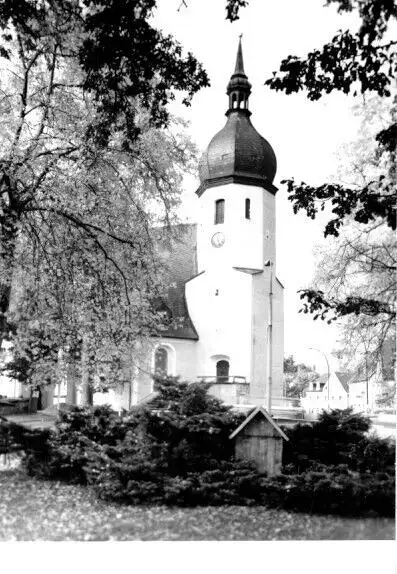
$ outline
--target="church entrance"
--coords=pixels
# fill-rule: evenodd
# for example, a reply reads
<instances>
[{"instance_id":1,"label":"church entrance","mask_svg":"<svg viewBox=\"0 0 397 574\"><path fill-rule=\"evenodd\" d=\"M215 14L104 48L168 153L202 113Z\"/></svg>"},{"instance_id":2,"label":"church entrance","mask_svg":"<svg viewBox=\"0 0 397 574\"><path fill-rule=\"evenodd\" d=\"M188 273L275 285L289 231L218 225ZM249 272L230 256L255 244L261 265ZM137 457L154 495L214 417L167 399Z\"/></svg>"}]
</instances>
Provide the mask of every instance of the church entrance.
<instances>
[{"instance_id":1,"label":"church entrance","mask_svg":"<svg viewBox=\"0 0 397 574\"><path fill-rule=\"evenodd\" d=\"M225 360L221 360L216 363L216 379L218 383L223 383L228 382L229 374L229 362Z\"/></svg>"}]
</instances>

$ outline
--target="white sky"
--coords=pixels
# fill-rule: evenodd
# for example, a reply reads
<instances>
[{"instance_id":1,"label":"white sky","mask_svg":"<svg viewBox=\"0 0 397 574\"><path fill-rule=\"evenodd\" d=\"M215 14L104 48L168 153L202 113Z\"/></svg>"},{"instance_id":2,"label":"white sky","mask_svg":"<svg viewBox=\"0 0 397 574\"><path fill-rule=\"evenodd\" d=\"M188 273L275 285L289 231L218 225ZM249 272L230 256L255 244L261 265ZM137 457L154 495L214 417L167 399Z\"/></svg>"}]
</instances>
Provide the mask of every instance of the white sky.
<instances>
[{"instance_id":1,"label":"white sky","mask_svg":"<svg viewBox=\"0 0 397 574\"><path fill-rule=\"evenodd\" d=\"M331 179L338 166L336 152L342 144L354 139L359 121L351 113L352 99L338 93L323 97L317 102L310 102L304 94L287 95L270 90L263 83L289 54L302 56L328 42L339 29L355 28L357 23L352 15L338 15L334 7L324 8L322 0L279 0L272 2L261 0L251 0L249 6L241 11L241 19L233 24L225 20L225 0L186 0L187 8L183 6L178 10L181 0L159 0L159 8L155 17L156 25L176 37L186 51L191 51L203 64L210 78L211 87L200 91L194 98L190 108L178 105L173 106L173 111L190 122L189 132L202 152L210 140L224 126L227 107L226 85L234 69L239 34L243 32L243 50L245 70L253 87L250 101L251 119L258 132L270 142L277 156L278 168L274 184L280 188L277 196L277 275L285 287L285 355L292 354L298 359L316 365L320 372L326 372L326 362L321 353L308 349L313 347L328 355L337 345L338 332L335 328L298 313L300 306L297 290L310 285L314 270L313 246L323 239L321 222L308 219L304 214L294 215L284 187L279 184L282 179L294 177L307 183L320 184ZM197 198L194 192L198 184L194 179L187 179L180 217L195 221Z\"/></svg>"}]
</instances>

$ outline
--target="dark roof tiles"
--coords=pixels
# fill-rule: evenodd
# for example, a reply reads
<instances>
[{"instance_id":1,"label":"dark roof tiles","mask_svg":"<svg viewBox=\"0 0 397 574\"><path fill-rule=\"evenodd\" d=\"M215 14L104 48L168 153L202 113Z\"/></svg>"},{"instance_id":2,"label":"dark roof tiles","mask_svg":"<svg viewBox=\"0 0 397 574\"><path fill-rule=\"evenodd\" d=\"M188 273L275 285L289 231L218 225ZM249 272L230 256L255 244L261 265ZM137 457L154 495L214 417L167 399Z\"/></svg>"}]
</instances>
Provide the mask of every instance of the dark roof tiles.
<instances>
[{"instance_id":1,"label":"dark roof tiles","mask_svg":"<svg viewBox=\"0 0 397 574\"><path fill-rule=\"evenodd\" d=\"M244 110L238 110L231 112L224 128L213 137L207 149L201 157L199 165L199 177L202 185L213 180L217 181L221 178L239 177L250 179L258 185L267 185L272 183L276 173L277 166L276 157L271 146L256 130Z\"/></svg>"},{"instance_id":2,"label":"dark roof tiles","mask_svg":"<svg viewBox=\"0 0 397 574\"><path fill-rule=\"evenodd\" d=\"M342 385L346 393L350 392L349 391L349 383L352 377L352 373L347 372L343 372L337 371L339 372L335 372L335 374L338 378Z\"/></svg>"},{"instance_id":3,"label":"dark roof tiles","mask_svg":"<svg viewBox=\"0 0 397 574\"><path fill-rule=\"evenodd\" d=\"M173 226L171 233L165 230L159 230L157 242L157 248L164 265L169 286L165 303L170 311L172 320L171 325L158 334L163 337L198 340L198 334L189 315L185 295L185 283L192 277L197 274L196 246L197 242L197 224L185 224L183 225Z\"/></svg>"}]
</instances>

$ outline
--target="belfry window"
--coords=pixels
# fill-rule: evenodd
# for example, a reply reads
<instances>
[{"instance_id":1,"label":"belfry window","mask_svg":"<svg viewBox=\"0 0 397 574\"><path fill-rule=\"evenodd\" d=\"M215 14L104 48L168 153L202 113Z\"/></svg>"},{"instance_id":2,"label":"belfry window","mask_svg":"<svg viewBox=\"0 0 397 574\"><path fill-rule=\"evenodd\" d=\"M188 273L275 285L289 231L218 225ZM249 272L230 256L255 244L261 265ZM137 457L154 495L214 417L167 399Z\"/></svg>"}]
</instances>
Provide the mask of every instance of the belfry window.
<instances>
[{"instance_id":1,"label":"belfry window","mask_svg":"<svg viewBox=\"0 0 397 574\"><path fill-rule=\"evenodd\" d=\"M215 202L215 224L222 224L224 223L225 209L225 201L224 199L220 199Z\"/></svg>"},{"instance_id":2,"label":"belfry window","mask_svg":"<svg viewBox=\"0 0 397 574\"><path fill-rule=\"evenodd\" d=\"M229 374L229 362L225 360L221 360L216 363L216 379L217 383L228 382Z\"/></svg>"},{"instance_id":3,"label":"belfry window","mask_svg":"<svg viewBox=\"0 0 397 574\"><path fill-rule=\"evenodd\" d=\"M168 354L167 350L163 347L158 347L155 352L155 366L154 370L156 375L162 376L166 376L168 373Z\"/></svg>"},{"instance_id":4,"label":"belfry window","mask_svg":"<svg viewBox=\"0 0 397 574\"><path fill-rule=\"evenodd\" d=\"M245 200L245 219L251 219L251 213L250 200L251 199L247 198Z\"/></svg>"}]
</instances>

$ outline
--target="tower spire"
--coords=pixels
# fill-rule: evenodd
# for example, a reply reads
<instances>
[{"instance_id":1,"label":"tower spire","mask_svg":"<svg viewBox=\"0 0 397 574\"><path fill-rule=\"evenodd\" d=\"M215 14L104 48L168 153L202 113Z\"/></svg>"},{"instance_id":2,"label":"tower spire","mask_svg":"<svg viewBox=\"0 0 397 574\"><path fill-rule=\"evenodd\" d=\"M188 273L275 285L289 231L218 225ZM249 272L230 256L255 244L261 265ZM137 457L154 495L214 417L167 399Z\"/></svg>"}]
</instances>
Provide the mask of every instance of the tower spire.
<instances>
[{"instance_id":1,"label":"tower spire","mask_svg":"<svg viewBox=\"0 0 397 574\"><path fill-rule=\"evenodd\" d=\"M231 77L227 87L227 94L229 97L229 108L226 114L227 115L234 111L244 111L247 115L251 115L248 109L248 99L251 92L251 85L245 73L244 68L241 35L240 33L237 52L235 68L234 72Z\"/></svg>"},{"instance_id":2,"label":"tower spire","mask_svg":"<svg viewBox=\"0 0 397 574\"><path fill-rule=\"evenodd\" d=\"M245 75L243 59L242 48L242 43L241 41L243 34L239 34L239 41L236 60L234 75L238 74Z\"/></svg>"}]
</instances>

